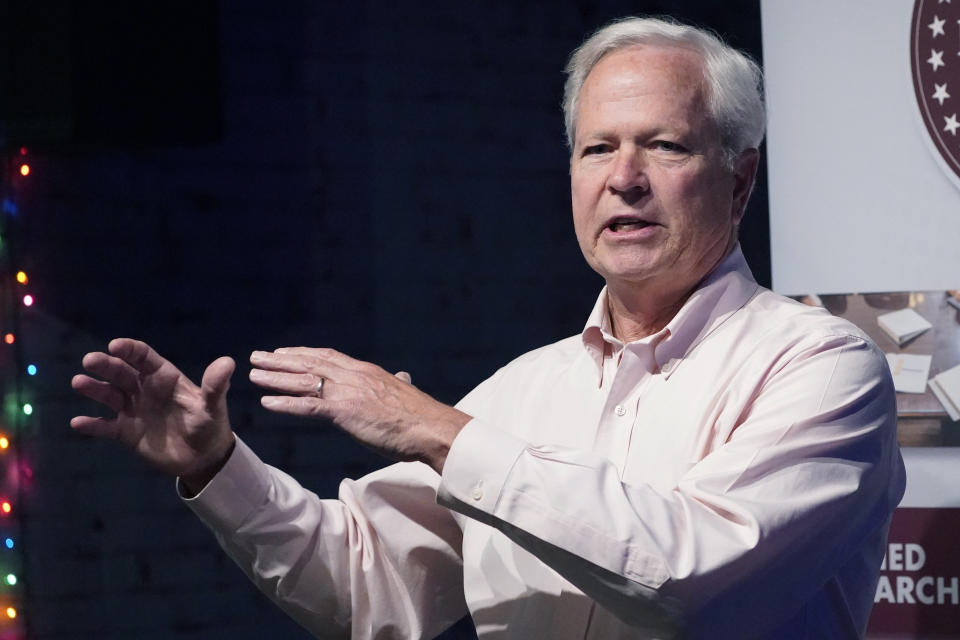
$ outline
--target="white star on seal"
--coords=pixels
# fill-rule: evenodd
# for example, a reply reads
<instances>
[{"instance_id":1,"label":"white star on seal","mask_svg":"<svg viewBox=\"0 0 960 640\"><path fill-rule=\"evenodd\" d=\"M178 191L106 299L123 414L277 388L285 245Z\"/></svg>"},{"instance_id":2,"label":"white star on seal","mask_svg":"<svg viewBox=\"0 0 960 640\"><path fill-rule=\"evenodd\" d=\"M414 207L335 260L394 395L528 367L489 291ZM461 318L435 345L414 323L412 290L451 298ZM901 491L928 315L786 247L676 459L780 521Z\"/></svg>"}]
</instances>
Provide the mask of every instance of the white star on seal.
<instances>
[{"instance_id":1,"label":"white star on seal","mask_svg":"<svg viewBox=\"0 0 960 640\"><path fill-rule=\"evenodd\" d=\"M934 38L939 35L945 35L944 27L945 23L945 19L940 19L935 15L931 24L927 25L932 31L932 37Z\"/></svg>"},{"instance_id":2,"label":"white star on seal","mask_svg":"<svg viewBox=\"0 0 960 640\"><path fill-rule=\"evenodd\" d=\"M933 66L933 70L935 71L941 66L945 66L945 63L943 61L943 51L931 50L931 57L926 61Z\"/></svg>"},{"instance_id":3,"label":"white star on seal","mask_svg":"<svg viewBox=\"0 0 960 640\"><path fill-rule=\"evenodd\" d=\"M951 97L947 92L947 82L941 85L934 83L935 91L931 99L939 101L940 106L943 106L943 101Z\"/></svg>"},{"instance_id":4,"label":"white star on seal","mask_svg":"<svg viewBox=\"0 0 960 640\"><path fill-rule=\"evenodd\" d=\"M957 115L954 113L948 118L944 117L945 122L944 131L949 131L952 135L956 135L957 128L960 128L960 123L957 119Z\"/></svg>"}]
</instances>

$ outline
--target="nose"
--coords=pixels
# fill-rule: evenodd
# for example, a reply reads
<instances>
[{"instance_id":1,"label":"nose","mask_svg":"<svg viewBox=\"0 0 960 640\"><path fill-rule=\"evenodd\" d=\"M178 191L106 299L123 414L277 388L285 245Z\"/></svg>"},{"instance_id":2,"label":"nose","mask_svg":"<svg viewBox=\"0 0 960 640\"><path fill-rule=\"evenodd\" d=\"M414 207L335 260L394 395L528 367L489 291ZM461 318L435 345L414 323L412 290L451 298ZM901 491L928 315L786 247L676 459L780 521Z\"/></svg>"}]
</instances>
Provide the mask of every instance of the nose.
<instances>
[{"instance_id":1,"label":"nose","mask_svg":"<svg viewBox=\"0 0 960 640\"><path fill-rule=\"evenodd\" d=\"M643 155L642 149L630 146L624 146L618 150L607 181L608 187L615 192L628 193L636 191L644 192L649 189L649 180L646 169L646 161Z\"/></svg>"}]
</instances>

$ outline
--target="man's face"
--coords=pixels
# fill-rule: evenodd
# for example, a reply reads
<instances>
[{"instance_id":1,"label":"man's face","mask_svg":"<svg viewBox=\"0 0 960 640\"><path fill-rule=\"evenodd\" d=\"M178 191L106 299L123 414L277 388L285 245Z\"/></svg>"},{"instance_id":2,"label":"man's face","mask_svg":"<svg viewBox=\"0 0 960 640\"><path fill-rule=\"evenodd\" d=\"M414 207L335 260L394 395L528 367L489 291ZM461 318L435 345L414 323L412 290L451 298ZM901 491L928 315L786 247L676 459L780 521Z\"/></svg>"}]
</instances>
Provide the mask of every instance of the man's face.
<instances>
[{"instance_id":1,"label":"man's face","mask_svg":"<svg viewBox=\"0 0 960 640\"><path fill-rule=\"evenodd\" d=\"M708 114L707 91L699 56L682 48L640 46L611 52L594 66L581 89L571 164L572 207L577 238L587 262L612 286L641 284L648 291L668 291L691 288L725 256L734 239L734 225L740 221L756 166L756 152L748 152L737 160L735 171L725 167L717 128Z\"/></svg>"}]
</instances>

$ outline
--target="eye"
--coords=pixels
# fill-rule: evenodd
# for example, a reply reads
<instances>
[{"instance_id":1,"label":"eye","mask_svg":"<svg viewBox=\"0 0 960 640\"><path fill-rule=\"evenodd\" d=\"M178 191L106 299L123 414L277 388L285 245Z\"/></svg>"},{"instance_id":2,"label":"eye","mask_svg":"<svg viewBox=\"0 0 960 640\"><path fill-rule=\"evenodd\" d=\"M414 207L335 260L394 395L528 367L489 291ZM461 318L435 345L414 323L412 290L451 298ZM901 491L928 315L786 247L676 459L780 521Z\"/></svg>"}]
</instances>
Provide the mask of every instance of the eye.
<instances>
[{"instance_id":1,"label":"eye","mask_svg":"<svg viewBox=\"0 0 960 640\"><path fill-rule=\"evenodd\" d=\"M610 144L602 143L588 146L583 149L583 156L601 154L609 152L611 149Z\"/></svg>"},{"instance_id":2,"label":"eye","mask_svg":"<svg viewBox=\"0 0 960 640\"><path fill-rule=\"evenodd\" d=\"M654 143L654 147L659 150L671 153L682 153L688 151L681 145L672 141L662 140L658 140Z\"/></svg>"}]
</instances>

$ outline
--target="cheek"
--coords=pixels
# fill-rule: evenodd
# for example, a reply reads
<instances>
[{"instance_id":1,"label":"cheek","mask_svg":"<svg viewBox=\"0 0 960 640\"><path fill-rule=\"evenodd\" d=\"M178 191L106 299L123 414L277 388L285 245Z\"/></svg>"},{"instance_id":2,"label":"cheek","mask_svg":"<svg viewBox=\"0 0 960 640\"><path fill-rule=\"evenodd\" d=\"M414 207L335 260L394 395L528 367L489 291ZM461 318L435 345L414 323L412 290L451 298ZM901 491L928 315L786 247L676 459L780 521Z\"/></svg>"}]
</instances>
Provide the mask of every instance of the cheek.
<instances>
[{"instance_id":1,"label":"cheek","mask_svg":"<svg viewBox=\"0 0 960 640\"><path fill-rule=\"evenodd\" d=\"M573 219L575 236L578 243L582 250L588 251L591 245L590 232L590 227L582 216L578 216L575 208Z\"/></svg>"},{"instance_id":2,"label":"cheek","mask_svg":"<svg viewBox=\"0 0 960 640\"><path fill-rule=\"evenodd\" d=\"M680 221L692 235L699 232L711 232L724 225L727 221L730 202L723 197L725 184L715 176L688 176L672 184L672 189L669 195L672 201L678 205Z\"/></svg>"},{"instance_id":3,"label":"cheek","mask_svg":"<svg viewBox=\"0 0 960 640\"><path fill-rule=\"evenodd\" d=\"M593 198L588 185L582 177L575 176L571 178L571 208L575 229L579 237L581 229L585 227L590 219L595 209L595 198Z\"/></svg>"}]
</instances>

